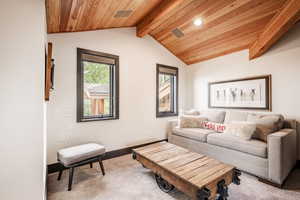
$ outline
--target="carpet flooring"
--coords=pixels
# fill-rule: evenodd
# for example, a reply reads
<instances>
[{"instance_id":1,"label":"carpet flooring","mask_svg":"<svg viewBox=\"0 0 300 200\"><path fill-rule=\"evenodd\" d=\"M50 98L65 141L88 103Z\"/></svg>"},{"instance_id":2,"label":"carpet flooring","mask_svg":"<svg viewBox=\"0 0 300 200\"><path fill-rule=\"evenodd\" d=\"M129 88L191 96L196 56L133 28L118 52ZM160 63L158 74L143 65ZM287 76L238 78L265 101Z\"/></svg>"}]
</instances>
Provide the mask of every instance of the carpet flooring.
<instances>
[{"instance_id":1,"label":"carpet flooring","mask_svg":"<svg viewBox=\"0 0 300 200\"><path fill-rule=\"evenodd\" d=\"M161 191L156 184L154 176L149 170L144 168L136 161L132 160L130 155L124 156L104 161L104 165L106 170L106 174L103 178L99 165L95 163L92 169L88 165L75 169L72 191L68 192L67 190L68 178L68 172L64 171L61 181L57 181L57 173L51 174L48 177L48 200L189 200L189 197L177 190L174 190L168 194ZM293 171L286 181L283 190L260 182L253 176L243 173L241 177L241 185L238 186L233 184L229 185L229 200L300 200L300 169L298 169Z\"/></svg>"}]
</instances>

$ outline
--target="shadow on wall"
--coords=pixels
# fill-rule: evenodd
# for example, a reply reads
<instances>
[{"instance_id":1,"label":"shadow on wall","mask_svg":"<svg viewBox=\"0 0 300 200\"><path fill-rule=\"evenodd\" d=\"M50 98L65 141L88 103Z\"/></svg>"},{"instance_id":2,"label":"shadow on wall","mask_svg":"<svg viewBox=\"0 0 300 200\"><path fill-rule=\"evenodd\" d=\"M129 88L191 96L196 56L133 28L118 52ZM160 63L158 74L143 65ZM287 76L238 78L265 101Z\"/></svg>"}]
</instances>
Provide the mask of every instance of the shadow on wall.
<instances>
[{"instance_id":1,"label":"shadow on wall","mask_svg":"<svg viewBox=\"0 0 300 200\"><path fill-rule=\"evenodd\" d=\"M270 56L288 50L297 49L295 48L300 48L300 23L298 22L295 26L288 31L275 45L271 47L269 51L267 52L266 56Z\"/></svg>"},{"instance_id":2,"label":"shadow on wall","mask_svg":"<svg viewBox=\"0 0 300 200\"><path fill-rule=\"evenodd\" d=\"M299 153L300 155L299 151L300 153L300 145L299 141L300 135L300 122L298 121L296 121L296 126L297 140L297 147L298 147L297 151L298 149L297 153L298 151L297 158L299 160L300 160L299 157L300 157Z\"/></svg>"}]
</instances>

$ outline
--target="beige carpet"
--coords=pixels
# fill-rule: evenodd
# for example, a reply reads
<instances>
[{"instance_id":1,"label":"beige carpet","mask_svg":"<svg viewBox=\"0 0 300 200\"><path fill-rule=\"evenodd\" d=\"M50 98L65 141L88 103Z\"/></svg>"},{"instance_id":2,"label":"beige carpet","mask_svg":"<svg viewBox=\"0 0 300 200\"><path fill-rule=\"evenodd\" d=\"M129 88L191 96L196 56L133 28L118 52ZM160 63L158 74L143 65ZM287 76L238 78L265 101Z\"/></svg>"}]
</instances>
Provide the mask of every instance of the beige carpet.
<instances>
[{"instance_id":1,"label":"beige carpet","mask_svg":"<svg viewBox=\"0 0 300 200\"><path fill-rule=\"evenodd\" d=\"M61 181L57 181L57 172L48 176L48 200L188 200L189 198L179 191L175 190L168 194L161 191L156 184L153 174L149 170L145 169L136 161L132 160L130 155L104 161L104 165L106 170L106 174L103 178L99 165L95 163L93 169L90 169L88 165L75 169L73 188L69 193L67 190L68 174L67 170L64 172ZM241 179L241 185L238 186L233 184L229 185L229 199L234 200L283 200L300 200L300 170L295 170L288 179L284 187L286 189L279 189L257 181L256 178L247 174L242 174Z\"/></svg>"}]
</instances>

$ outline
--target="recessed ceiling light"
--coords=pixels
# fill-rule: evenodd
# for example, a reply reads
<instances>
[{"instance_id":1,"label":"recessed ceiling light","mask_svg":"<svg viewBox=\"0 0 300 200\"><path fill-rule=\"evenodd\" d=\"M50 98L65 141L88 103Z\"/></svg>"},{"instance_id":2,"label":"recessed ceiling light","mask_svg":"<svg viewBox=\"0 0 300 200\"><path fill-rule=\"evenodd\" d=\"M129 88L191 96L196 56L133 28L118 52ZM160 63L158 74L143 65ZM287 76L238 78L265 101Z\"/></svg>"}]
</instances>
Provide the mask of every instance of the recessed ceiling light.
<instances>
[{"instance_id":1,"label":"recessed ceiling light","mask_svg":"<svg viewBox=\"0 0 300 200\"><path fill-rule=\"evenodd\" d=\"M196 18L198 19L195 19L193 23L194 23L195 26L201 26L203 22L201 18Z\"/></svg>"}]
</instances>

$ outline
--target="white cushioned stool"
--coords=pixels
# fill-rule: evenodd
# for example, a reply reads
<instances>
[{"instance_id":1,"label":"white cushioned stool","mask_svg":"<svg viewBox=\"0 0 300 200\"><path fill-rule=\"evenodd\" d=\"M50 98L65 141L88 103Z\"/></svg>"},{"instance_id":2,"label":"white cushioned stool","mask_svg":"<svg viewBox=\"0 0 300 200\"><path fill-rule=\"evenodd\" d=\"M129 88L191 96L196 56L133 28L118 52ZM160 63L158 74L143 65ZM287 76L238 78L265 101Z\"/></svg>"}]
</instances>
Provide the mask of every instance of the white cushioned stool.
<instances>
[{"instance_id":1,"label":"white cushioned stool","mask_svg":"<svg viewBox=\"0 0 300 200\"><path fill-rule=\"evenodd\" d=\"M73 178L74 168L77 167L87 164L90 164L91 169L93 167L92 163L98 161L100 165L103 176L105 175L104 167L103 165L102 158L105 153L105 148L101 145L94 143L87 143L89 144L85 144L71 147L62 149L58 151L57 156L58 161L63 165L65 169L69 169L69 181L68 190L69 192L72 188L72 184ZM63 170L62 168L59 173L58 180L60 180Z\"/></svg>"}]
</instances>

